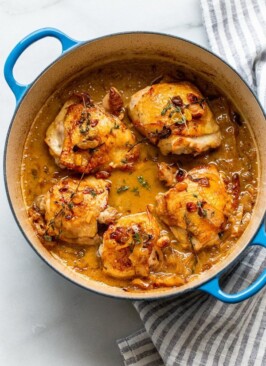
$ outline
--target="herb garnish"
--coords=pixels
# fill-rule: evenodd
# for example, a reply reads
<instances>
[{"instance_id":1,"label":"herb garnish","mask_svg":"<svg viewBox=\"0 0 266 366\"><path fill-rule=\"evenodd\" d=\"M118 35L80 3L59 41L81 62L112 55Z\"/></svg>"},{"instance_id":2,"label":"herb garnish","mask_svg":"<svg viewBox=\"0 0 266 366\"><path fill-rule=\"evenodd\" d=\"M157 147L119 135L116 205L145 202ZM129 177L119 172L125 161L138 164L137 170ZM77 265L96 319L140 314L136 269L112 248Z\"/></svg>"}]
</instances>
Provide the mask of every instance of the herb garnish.
<instances>
[{"instance_id":1,"label":"herb garnish","mask_svg":"<svg viewBox=\"0 0 266 366\"><path fill-rule=\"evenodd\" d=\"M141 186L148 190L152 189L151 188L150 184L145 180L143 176L138 176L137 178L138 182L142 185Z\"/></svg>"},{"instance_id":2,"label":"herb garnish","mask_svg":"<svg viewBox=\"0 0 266 366\"><path fill-rule=\"evenodd\" d=\"M45 241L49 242L53 241L53 237L49 235L44 235L43 237Z\"/></svg>"},{"instance_id":3,"label":"herb garnish","mask_svg":"<svg viewBox=\"0 0 266 366\"><path fill-rule=\"evenodd\" d=\"M166 115L169 110L170 112L168 116L171 120L173 116L173 122L175 122L166 128L168 128L175 125L177 126L184 125L187 127L187 120L185 115L184 114L184 110L187 108L191 105L198 104L203 108L203 103L208 99L206 98L199 99L197 98L192 99L191 103L186 104L182 104L182 100L179 96L169 99L169 100L166 106L162 109L161 113L161 117ZM160 132L157 132L158 137L159 139L161 138L165 138L163 133L162 137L160 136ZM177 103L175 99L178 99L176 98L180 98L180 103ZM179 114L179 117L175 117L175 114ZM170 135L171 133L172 132L170 128Z\"/></svg>"},{"instance_id":4,"label":"herb garnish","mask_svg":"<svg viewBox=\"0 0 266 366\"><path fill-rule=\"evenodd\" d=\"M135 188L132 188L131 192L133 192L135 196L140 196L140 193L138 187L133 187Z\"/></svg>"},{"instance_id":5,"label":"herb garnish","mask_svg":"<svg viewBox=\"0 0 266 366\"><path fill-rule=\"evenodd\" d=\"M161 116L165 116L169 110L168 118L172 119L173 123L168 126L163 126L163 130L159 131L152 132L149 134L151 138L156 138L159 140L167 138L172 134L172 130L171 127L174 126L187 126L185 121L187 121L182 109L177 105L173 103L172 99L169 99L168 103L167 104L163 109L161 112ZM175 115L178 114L178 116Z\"/></svg>"},{"instance_id":6,"label":"herb garnish","mask_svg":"<svg viewBox=\"0 0 266 366\"><path fill-rule=\"evenodd\" d=\"M115 123L113 127L111 127L110 132L111 134L112 132L112 131L120 128L120 126L121 125L117 124L116 120Z\"/></svg>"},{"instance_id":7,"label":"herb garnish","mask_svg":"<svg viewBox=\"0 0 266 366\"><path fill-rule=\"evenodd\" d=\"M74 206L74 203L73 202L69 202L67 205L70 210L72 210Z\"/></svg>"},{"instance_id":8,"label":"herb garnish","mask_svg":"<svg viewBox=\"0 0 266 366\"><path fill-rule=\"evenodd\" d=\"M163 126L162 130L160 131L156 130L155 132L150 132L149 135L151 138L156 138L160 140L168 138L171 134L172 132L171 128L166 126Z\"/></svg>"},{"instance_id":9,"label":"herb garnish","mask_svg":"<svg viewBox=\"0 0 266 366\"><path fill-rule=\"evenodd\" d=\"M203 208L203 207L206 202L202 201L197 201L198 213L199 216L202 217L207 217L207 210Z\"/></svg>"},{"instance_id":10,"label":"herb garnish","mask_svg":"<svg viewBox=\"0 0 266 366\"><path fill-rule=\"evenodd\" d=\"M182 113L181 118L182 119L178 119L178 118L173 119L175 125L182 125L184 124L185 126L187 121L186 118Z\"/></svg>"},{"instance_id":11,"label":"herb garnish","mask_svg":"<svg viewBox=\"0 0 266 366\"><path fill-rule=\"evenodd\" d=\"M62 208L56 213L52 219L48 222L46 230L43 236L43 239L48 242L51 242L55 240L59 240L62 233L63 220L67 215L66 208L67 208L72 211L72 210L74 206L74 202L72 201L75 195L78 191L80 184L83 178L85 173L82 173L82 174L76 188L74 192L71 193L69 202L66 202L62 203ZM58 235L54 236L53 235L49 235L49 231L50 227L54 230L54 228L55 220L60 217L61 217L60 226ZM58 203L60 202L55 202Z\"/></svg>"},{"instance_id":12,"label":"herb garnish","mask_svg":"<svg viewBox=\"0 0 266 366\"><path fill-rule=\"evenodd\" d=\"M133 235L133 237L135 244L140 244L141 242L141 238L139 233L137 232L136 231Z\"/></svg>"},{"instance_id":13,"label":"herb garnish","mask_svg":"<svg viewBox=\"0 0 266 366\"><path fill-rule=\"evenodd\" d=\"M81 114L81 119L79 121L79 130L81 134L85 134L89 131L90 127L90 121L89 116L90 118L90 114L91 113L87 112L87 108L85 113L84 110ZM85 122L85 126L84 128L84 124Z\"/></svg>"},{"instance_id":14,"label":"herb garnish","mask_svg":"<svg viewBox=\"0 0 266 366\"><path fill-rule=\"evenodd\" d=\"M90 127L90 114L87 109L88 106L85 99L84 95L82 95L83 105L83 109L81 113L81 117L79 121L79 130L81 134L85 134L89 131ZM84 125L85 123L85 127Z\"/></svg>"},{"instance_id":15,"label":"herb garnish","mask_svg":"<svg viewBox=\"0 0 266 366\"><path fill-rule=\"evenodd\" d=\"M129 190L129 186L124 185L117 188L117 193L121 193L126 191Z\"/></svg>"},{"instance_id":16,"label":"herb garnish","mask_svg":"<svg viewBox=\"0 0 266 366\"><path fill-rule=\"evenodd\" d=\"M163 109L161 112L162 117L163 116L166 115L167 111L171 109L173 106L171 99L170 99L167 104Z\"/></svg>"},{"instance_id":17,"label":"herb garnish","mask_svg":"<svg viewBox=\"0 0 266 366\"><path fill-rule=\"evenodd\" d=\"M167 104L163 109L161 112L161 116L165 116L170 109L170 112L168 116L170 119L177 113L181 115L180 117L181 119L176 118L173 120L174 122L179 124L186 123L186 119L182 112L182 109L178 106L173 103L172 99L169 99L168 103Z\"/></svg>"},{"instance_id":18,"label":"herb garnish","mask_svg":"<svg viewBox=\"0 0 266 366\"><path fill-rule=\"evenodd\" d=\"M136 143L129 146L130 147L128 151L129 152L138 145L144 143L148 141L148 138L144 138L140 140L136 142Z\"/></svg>"},{"instance_id":19,"label":"herb garnish","mask_svg":"<svg viewBox=\"0 0 266 366\"><path fill-rule=\"evenodd\" d=\"M97 192L92 188L87 188L89 189L85 189L84 192L85 194L88 193L93 197L96 197L97 196Z\"/></svg>"}]
</instances>

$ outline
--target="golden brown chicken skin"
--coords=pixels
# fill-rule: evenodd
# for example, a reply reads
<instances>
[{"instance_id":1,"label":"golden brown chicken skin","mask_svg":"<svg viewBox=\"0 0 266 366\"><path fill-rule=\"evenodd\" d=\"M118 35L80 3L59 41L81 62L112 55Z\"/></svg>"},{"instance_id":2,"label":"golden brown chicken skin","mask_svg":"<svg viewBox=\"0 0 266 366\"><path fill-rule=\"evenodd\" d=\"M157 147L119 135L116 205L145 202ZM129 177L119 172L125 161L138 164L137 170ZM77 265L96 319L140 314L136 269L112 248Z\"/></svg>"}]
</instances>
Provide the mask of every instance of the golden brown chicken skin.
<instances>
[{"instance_id":1,"label":"golden brown chicken skin","mask_svg":"<svg viewBox=\"0 0 266 366\"><path fill-rule=\"evenodd\" d=\"M121 278L132 278L137 275L142 276L148 276L150 272L150 268L158 267L160 264L155 254L157 248L158 252L160 249L157 243L160 237L160 229L153 216L149 213L140 213L136 214L128 215L119 219L115 225L111 225L105 233L103 239L103 245L101 249L101 255L103 263L103 268L104 272L114 277Z\"/></svg>"},{"instance_id":2,"label":"golden brown chicken skin","mask_svg":"<svg viewBox=\"0 0 266 366\"><path fill-rule=\"evenodd\" d=\"M213 164L192 169L185 175L181 179L177 171L178 182L170 189L165 193L158 194L156 198L157 203L156 212L162 221L170 227L173 233L183 248L195 252L210 246L219 245L220 241L220 234L224 231L228 217L232 214L233 208L233 197L227 193L224 182L217 169ZM165 177L168 177L169 172L168 170ZM162 179L162 170L160 173Z\"/></svg>"},{"instance_id":3,"label":"golden brown chicken skin","mask_svg":"<svg viewBox=\"0 0 266 366\"><path fill-rule=\"evenodd\" d=\"M138 146L132 148L135 143L135 136L118 117L113 114L107 112L102 106L94 104L87 94L81 94L67 101L54 121L49 127L47 131L45 141L49 147L49 151L54 157L57 164L62 168L67 168L77 172L86 173L94 172L100 170L125 169L131 169L138 156Z\"/></svg>"},{"instance_id":4,"label":"golden brown chicken skin","mask_svg":"<svg viewBox=\"0 0 266 366\"><path fill-rule=\"evenodd\" d=\"M166 155L170 153L175 154L193 154L195 155L213 148L217 148L221 143L221 135L219 127L206 101L199 90L192 84L188 82L179 82L177 83L163 83L149 86L139 91L132 96L129 105L129 115L135 127L154 144L158 146L162 153Z\"/></svg>"},{"instance_id":5,"label":"golden brown chicken skin","mask_svg":"<svg viewBox=\"0 0 266 366\"><path fill-rule=\"evenodd\" d=\"M170 241L169 237L161 228L158 222L148 209L146 212L128 215L119 219L115 225L110 225L103 237L103 243L100 249L100 253L103 264L103 271L110 276L122 279L132 279L132 284L141 289L164 286L179 286L185 283L184 277L175 273L161 274L160 270L164 264L163 249L170 245Z\"/></svg>"},{"instance_id":6,"label":"golden brown chicken skin","mask_svg":"<svg viewBox=\"0 0 266 366\"><path fill-rule=\"evenodd\" d=\"M99 244L101 240L98 234L98 223L110 224L115 222L119 215L117 211L108 205L108 197L111 184L110 182L92 177L88 177L82 180L78 180L70 178L65 178L50 188L46 194L38 197L29 213L34 226L38 234L47 244L50 242L61 241L74 244L89 245Z\"/></svg>"}]
</instances>

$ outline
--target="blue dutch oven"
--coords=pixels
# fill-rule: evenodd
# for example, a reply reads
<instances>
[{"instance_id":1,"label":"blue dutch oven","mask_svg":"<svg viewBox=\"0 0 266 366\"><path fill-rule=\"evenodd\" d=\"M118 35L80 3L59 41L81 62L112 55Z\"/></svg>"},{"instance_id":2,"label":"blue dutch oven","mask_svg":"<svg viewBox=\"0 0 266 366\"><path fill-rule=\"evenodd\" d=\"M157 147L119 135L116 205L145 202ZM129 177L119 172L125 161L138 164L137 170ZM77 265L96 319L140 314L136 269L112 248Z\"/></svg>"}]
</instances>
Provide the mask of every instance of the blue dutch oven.
<instances>
[{"instance_id":1,"label":"blue dutch oven","mask_svg":"<svg viewBox=\"0 0 266 366\"><path fill-rule=\"evenodd\" d=\"M263 219L266 205L266 129L265 116L263 110L255 96L240 76L224 61L204 48L180 38L158 33L138 32L115 34L85 42L76 41L56 29L46 28L37 31L29 35L16 45L7 58L4 70L6 80L15 96L17 105L7 136L4 161L5 182L8 199L16 221L25 237L36 252L40 255L43 260L59 273L73 282L85 288L98 293L119 298L140 300L164 298L179 295L187 291L198 289L206 292L224 302L235 303L248 299L264 287L266 283L266 269L261 273L255 281L245 289L235 294L227 294L220 288L219 281L222 274L245 254L244 249L256 245L266 247L266 237ZM110 61L125 60L133 57L168 61L184 65L210 78L212 82L220 87L235 104L248 122L257 145L258 153L259 182L257 199L250 223L230 254L218 264L202 274L195 280L179 288L159 289L144 293L129 293L122 290L87 278L77 273L52 256L42 245L37 238L29 222L20 184L21 164L24 144L32 122L45 102L60 85L76 75L88 66L92 67L102 65ZM28 85L20 85L13 76L13 68L23 51L33 43L45 37L52 37L58 39L62 46L62 53L60 57L43 71L34 82Z\"/></svg>"}]
</instances>

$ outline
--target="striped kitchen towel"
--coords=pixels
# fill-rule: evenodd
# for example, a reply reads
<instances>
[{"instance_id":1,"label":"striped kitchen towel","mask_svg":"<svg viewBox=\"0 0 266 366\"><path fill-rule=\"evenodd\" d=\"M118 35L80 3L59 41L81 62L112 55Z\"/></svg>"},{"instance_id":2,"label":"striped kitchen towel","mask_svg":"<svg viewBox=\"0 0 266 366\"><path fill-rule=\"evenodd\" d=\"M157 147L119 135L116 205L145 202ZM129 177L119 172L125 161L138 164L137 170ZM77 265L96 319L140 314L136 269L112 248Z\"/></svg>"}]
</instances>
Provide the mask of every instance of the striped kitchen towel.
<instances>
[{"instance_id":1,"label":"striped kitchen towel","mask_svg":"<svg viewBox=\"0 0 266 366\"><path fill-rule=\"evenodd\" d=\"M170 300L134 302L134 306L139 313L144 325L143 329L117 342L126 365L142 366L181 365L189 366L194 365L210 366L217 365L266 366L266 289L258 294L245 302L234 305L223 304L206 294L196 291ZM226 60L238 71L257 94L262 104L266 109L266 5L265 0L201 0L203 18L212 51ZM233 273L227 275L223 280L223 289L227 292L237 292L249 285L266 265L265 253L259 248L254 248L248 252L243 261L234 268Z\"/></svg>"}]
</instances>

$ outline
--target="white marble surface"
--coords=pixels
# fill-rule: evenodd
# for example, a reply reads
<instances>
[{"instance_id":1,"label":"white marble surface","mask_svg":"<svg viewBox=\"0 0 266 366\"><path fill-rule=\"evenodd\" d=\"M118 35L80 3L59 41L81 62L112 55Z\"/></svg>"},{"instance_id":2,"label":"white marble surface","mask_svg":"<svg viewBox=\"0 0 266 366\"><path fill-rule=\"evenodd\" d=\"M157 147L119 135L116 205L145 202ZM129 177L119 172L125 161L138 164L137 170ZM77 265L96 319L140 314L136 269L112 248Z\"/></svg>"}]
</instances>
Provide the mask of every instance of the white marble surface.
<instances>
[{"instance_id":1,"label":"white marble surface","mask_svg":"<svg viewBox=\"0 0 266 366\"><path fill-rule=\"evenodd\" d=\"M123 364L116 343L116 339L125 336L141 327L139 317L130 303L107 298L89 293L68 282L48 268L32 250L26 242L15 223L9 208L4 189L3 178L0 184L0 235L1 253L0 276L0 365L19 366L57 366L110 365L118 366ZM69 0L64 1L56 0L0 0L0 28L1 70L8 54L18 41L31 32L39 28L49 26L58 28L80 41L115 32L135 30L147 30L164 32L183 37L208 47L207 37L203 28L199 0L99 0L95 1ZM44 39L24 53L15 69L17 80L24 83L32 81L45 66L59 55L60 49L58 42L50 39ZM14 97L5 82L1 71L0 80L1 90L0 99L1 121L1 159L3 156L4 143L7 131L15 106ZM1 176L3 176L1 163Z\"/></svg>"}]
</instances>

